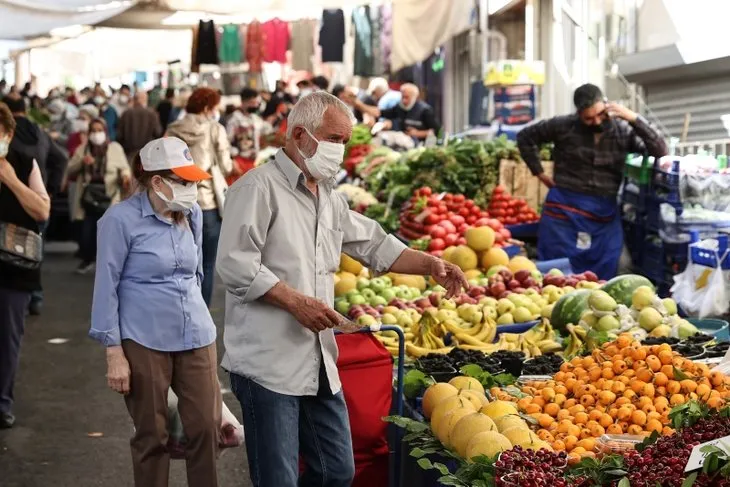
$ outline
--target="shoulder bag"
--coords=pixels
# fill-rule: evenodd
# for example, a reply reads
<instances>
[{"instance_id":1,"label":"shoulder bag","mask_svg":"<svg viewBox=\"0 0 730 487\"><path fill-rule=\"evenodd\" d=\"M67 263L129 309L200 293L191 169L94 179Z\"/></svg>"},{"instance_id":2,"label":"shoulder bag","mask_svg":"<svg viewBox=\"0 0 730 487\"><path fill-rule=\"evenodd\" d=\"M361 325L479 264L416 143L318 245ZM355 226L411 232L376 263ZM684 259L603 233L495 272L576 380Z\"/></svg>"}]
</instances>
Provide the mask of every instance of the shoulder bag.
<instances>
[{"instance_id":1,"label":"shoulder bag","mask_svg":"<svg viewBox=\"0 0 730 487\"><path fill-rule=\"evenodd\" d=\"M99 169L98 180L94 180L94 172L96 168L92 169L92 180L87 183L83 190L81 198L81 204L85 212L87 212L93 215L102 216L108 210L112 203L112 197L108 195L105 181L106 167L106 163L107 159L105 155L103 160L100 165Z\"/></svg>"},{"instance_id":2,"label":"shoulder bag","mask_svg":"<svg viewBox=\"0 0 730 487\"><path fill-rule=\"evenodd\" d=\"M38 233L15 224L0 221L0 262L20 269L33 270L40 267L43 257L43 243L42 236Z\"/></svg>"}]
</instances>

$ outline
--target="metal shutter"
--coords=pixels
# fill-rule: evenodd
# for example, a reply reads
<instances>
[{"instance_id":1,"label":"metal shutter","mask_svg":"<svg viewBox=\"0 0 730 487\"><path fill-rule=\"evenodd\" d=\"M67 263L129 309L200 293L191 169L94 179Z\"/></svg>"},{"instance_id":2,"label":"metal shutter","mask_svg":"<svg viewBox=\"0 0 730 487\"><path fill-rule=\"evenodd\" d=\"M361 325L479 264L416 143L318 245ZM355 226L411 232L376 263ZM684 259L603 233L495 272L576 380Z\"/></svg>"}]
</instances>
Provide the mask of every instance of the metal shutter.
<instances>
[{"instance_id":1,"label":"metal shutter","mask_svg":"<svg viewBox=\"0 0 730 487\"><path fill-rule=\"evenodd\" d=\"M720 118L723 114L730 114L730 76L721 76L713 78L675 81L658 84L649 84L643 85L646 95L647 102L653 113L662 123L673 137L681 137L686 113L691 113L691 118L687 140L689 142L728 138L728 132L724 127Z\"/></svg>"}]
</instances>

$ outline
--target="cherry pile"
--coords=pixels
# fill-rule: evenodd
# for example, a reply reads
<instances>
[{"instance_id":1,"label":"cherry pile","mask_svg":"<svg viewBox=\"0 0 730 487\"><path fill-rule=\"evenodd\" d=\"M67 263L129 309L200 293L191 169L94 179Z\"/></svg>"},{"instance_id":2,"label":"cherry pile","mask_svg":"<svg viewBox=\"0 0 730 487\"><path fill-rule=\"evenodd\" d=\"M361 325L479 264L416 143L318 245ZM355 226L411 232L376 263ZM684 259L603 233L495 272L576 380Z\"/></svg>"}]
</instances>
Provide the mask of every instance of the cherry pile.
<instances>
[{"instance_id":1,"label":"cherry pile","mask_svg":"<svg viewBox=\"0 0 730 487\"><path fill-rule=\"evenodd\" d=\"M699 444L725 436L730 435L730 418L713 417L702 419L695 424L669 436L664 436L641 452L633 451L625 453L625 464L629 480L632 487L680 487L685 477L684 470L693 447ZM730 480L713 477L705 474L700 474L693 485L699 487L730 487Z\"/></svg>"},{"instance_id":2,"label":"cherry pile","mask_svg":"<svg viewBox=\"0 0 730 487\"><path fill-rule=\"evenodd\" d=\"M564 477L567 470L567 455L564 451L560 452L554 452L544 449L536 451L525 449L516 445L513 449L503 452L494 464L496 483L497 487L535 487L540 486L563 487L577 487L583 484L583 479L568 480Z\"/></svg>"}]
</instances>

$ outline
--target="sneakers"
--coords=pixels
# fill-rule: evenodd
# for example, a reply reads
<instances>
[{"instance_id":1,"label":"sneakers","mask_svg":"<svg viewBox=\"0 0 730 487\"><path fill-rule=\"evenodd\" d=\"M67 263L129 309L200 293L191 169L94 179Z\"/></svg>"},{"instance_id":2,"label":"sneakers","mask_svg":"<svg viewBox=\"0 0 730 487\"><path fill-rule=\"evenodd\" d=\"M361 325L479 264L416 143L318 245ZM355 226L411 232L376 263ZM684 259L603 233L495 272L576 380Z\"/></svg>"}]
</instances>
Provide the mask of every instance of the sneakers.
<instances>
[{"instance_id":1,"label":"sneakers","mask_svg":"<svg viewBox=\"0 0 730 487\"><path fill-rule=\"evenodd\" d=\"M76 274L83 275L87 274L94 271L95 269L95 263L93 262L89 262L83 261L76 270Z\"/></svg>"},{"instance_id":2,"label":"sneakers","mask_svg":"<svg viewBox=\"0 0 730 487\"><path fill-rule=\"evenodd\" d=\"M15 416L11 413L0 413L0 429L9 429L13 427L15 423Z\"/></svg>"}]
</instances>

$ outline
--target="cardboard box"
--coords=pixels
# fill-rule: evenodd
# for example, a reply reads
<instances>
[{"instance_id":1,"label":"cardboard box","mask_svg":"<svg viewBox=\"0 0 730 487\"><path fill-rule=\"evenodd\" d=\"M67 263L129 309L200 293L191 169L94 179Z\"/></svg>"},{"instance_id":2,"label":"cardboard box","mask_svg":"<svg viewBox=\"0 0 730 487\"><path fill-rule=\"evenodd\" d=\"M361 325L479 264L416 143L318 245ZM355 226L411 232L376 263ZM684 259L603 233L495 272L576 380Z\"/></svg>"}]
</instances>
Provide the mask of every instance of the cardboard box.
<instances>
[{"instance_id":1,"label":"cardboard box","mask_svg":"<svg viewBox=\"0 0 730 487\"><path fill-rule=\"evenodd\" d=\"M546 186L542 184L538 178L532 175L525 163L521 161L507 160L501 160L500 165L499 184L505 187L512 196L525 199L531 208L538 210L545 200L548 190ZM552 161L543 161L542 165L546 174L552 178L555 164Z\"/></svg>"}]
</instances>

